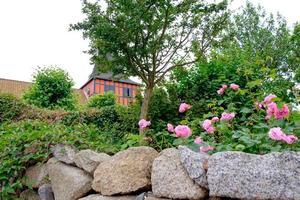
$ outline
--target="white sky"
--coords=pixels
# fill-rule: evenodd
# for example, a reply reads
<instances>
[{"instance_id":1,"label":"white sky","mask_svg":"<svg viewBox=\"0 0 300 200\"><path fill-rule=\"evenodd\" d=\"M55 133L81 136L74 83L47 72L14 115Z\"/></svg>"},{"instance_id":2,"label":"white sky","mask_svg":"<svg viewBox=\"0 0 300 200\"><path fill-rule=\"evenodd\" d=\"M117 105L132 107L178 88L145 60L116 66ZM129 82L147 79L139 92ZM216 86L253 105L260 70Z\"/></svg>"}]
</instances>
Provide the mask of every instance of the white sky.
<instances>
[{"instance_id":1,"label":"white sky","mask_svg":"<svg viewBox=\"0 0 300 200\"><path fill-rule=\"evenodd\" d=\"M27 81L31 81L34 70L37 66L50 65L56 65L66 70L71 76L75 82L75 86L79 87L87 81L88 76L91 72L93 67L89 62L89 56L82 52L88 49L88 42L83 40L80 32L68 32L69 23L75 23L84 18L81 12L81 0L0 0L0 78L13 79ZM300 0L250 0L254 3L260 3L269 12L280 12L287 20L290 26L300 19ZM232 6L234 9L245 3L245 0L235 0Z\"/></svg>"}]
</instances>

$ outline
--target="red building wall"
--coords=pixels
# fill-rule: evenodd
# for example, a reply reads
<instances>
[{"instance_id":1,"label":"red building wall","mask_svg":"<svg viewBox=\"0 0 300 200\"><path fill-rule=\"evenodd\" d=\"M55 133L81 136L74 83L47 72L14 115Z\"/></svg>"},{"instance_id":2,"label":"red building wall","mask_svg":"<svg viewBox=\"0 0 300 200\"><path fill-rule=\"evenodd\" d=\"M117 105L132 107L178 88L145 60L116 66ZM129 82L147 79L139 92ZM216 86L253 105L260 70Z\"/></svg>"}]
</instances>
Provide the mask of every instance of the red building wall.
<instances>
[{"instance_id":1,"label":"red building wall","mask_svg":"<svg viewBox=\"0 0 300 200\"><path fill-rule=\"evenodd\" d=\"M125 83L112 81L111 80L93 79L82 88L86 94L90 91L90 94L87 96L91 96L94 94L103 94L105 91L105 86L111 86L113 89L114 87L114 92L116 96L117 100L117 102L124 105L128 105L131 102L133 102L137 93L139 86L137 85ZM123 94L123 88L130 88L131 91L132 89L132 94L129 98L126 94Z\"/></svg>"}]
</instances>

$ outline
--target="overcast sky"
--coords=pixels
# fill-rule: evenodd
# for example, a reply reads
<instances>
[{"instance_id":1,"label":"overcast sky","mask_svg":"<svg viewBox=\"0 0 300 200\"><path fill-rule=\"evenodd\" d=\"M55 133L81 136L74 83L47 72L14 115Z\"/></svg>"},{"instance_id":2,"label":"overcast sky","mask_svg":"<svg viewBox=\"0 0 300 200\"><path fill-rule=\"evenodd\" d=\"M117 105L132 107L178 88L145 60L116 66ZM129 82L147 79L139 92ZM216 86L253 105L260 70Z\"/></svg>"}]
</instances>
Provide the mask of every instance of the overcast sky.
<instances>
[{"instance_id":1,"label":"overcast sky","mask_svg":"<svg viewBox=\"0 0 300 200\"><path fill-rule=\"evenodd\" d=\"M66 70L71 76L75 82L75 86L79 87L87 81L88 76L91 72L93 67L89 62L89 56L82 52L88 49L88 42L83 40L80 32L68 32L69 24L78 22L84 17L81 13L81 0L0 0L0 78L4 78L27 81L31 81L34 70L37 66L50 65L56 65ZM250 0L254 3L260 3L269 12L280 12L287 20L291 27L296 21L300 21L300 0ZM235 0L232 6L235 9L244 4L246 0Z\"/></svg>"}]
</instances>

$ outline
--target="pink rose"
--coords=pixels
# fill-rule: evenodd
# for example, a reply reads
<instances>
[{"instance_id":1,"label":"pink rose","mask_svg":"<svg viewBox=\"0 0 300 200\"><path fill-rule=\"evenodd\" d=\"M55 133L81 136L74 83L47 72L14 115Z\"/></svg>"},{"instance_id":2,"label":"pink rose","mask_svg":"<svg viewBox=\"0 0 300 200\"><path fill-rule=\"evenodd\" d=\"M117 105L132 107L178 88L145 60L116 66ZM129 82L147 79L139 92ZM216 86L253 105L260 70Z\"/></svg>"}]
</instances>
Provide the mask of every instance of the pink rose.
<instances>
[{"instance_id":1,"label":"pink rose","mask_svg":"<svg viewBox=\"0 0 300 200\"><path fill-rule=\"evenodd\" d=\"M278 112L277 104L273 102L272 102L268 104L267 113L266 119L270 119L271 117L275 115L276 112Z\"/></svg>"},{"instance_id":2,"label":"pink rose","mask_svg":"<svg viewBox=\"0 0 300 200\"><path fill-rule=\"evenodd\" d=\"M214 122L218 122L219 120L219 118L217 117L213 117L211 121L214 123Z\"/></svg>"},{"instance_id":3,"label":"pink rose","mask_svg":"<svg viewBox=\"0 0 300 200\"><path fill-rule=\"evenodd\" d=\"M231 85L230 83L230 88L234 90L237 90L241 87L239 85L232 83Z\"/></svg>"},{"instance_id":4,"label":"pink rose","mask_svg":"<svg viewBox=\"0 0 300 200\"><path fill-rule=\"evenodd\" d=\"M285 103L281 109L279 109L277 108L274 113L276 118L278 119L282 119L288 116L289 114L289 109L287 105Z\"/></svg>"},{"instance_id":5,"label":"pink rose","mask_svg":"<svg viewBox=\"0 0 300 200\"><path fill-rule=\"evenodd\" d=\"M175 133L177 137L182 137L186 138L190 136L192 133L191 129L187 126L185 125L179 125L175 127Z\"/></svg>"},{"instance_id":6,"label":"pink rose","mask_svg":"<svg viewBox=\"0 0 300 200\"><path fill-rule=\"evenodd\" d=\"M172 124L168 123L167 126L167 128L168 132L172 132L173 134L174 130L174 126Z\"/></svg>"},{"instance_id":7,"label":"pink rose","mask_svg":"<svg viewBox=\"0 0 300 200\"><path fill-rule=\"evenodd\" d=\"M286 143L291 144L292 144L298 140L298 137L294 135L286 135L283 139Z\"/></svg>"},{"instance_id":8,"label":"pink rose","mask_svg":"<svg viewBox=\"0 0 300 200\"><path fill-rule=\"evenodd\" d=\"M220 95L224 94L225 90L224 88L221 88L216 92Z\"/></svg>"},{"instance_id":9,"label":"pink rose","mask_svg":"<svg viewBox=\"0 0 300 200\"><path fill-rule=\"evenodd\" d=\"M196 137L194 141L195 144L201 144L203 141L201 137L199 136L200 137Z\"/></svg>"},{"instance_id":10,"label":"pink rose","mask_svg":"<svg viewBox=\"0 0 300 200\"><path fill-rule=\"evenodd\" d=\"M185 103L181 103L179 107L179 112L182 113L186 112L188 110L193 106L190 105Z\"/></svg>"},{"instance_id":11,"label":"pink rose","mask_svg":"<svg viewBox=\"0 0 300 200\"><path fill-rule=\"evenodd\" d=\"M224 112L223 114L222 112L221 119L219 120L224 121L226 121L224 120L228 121L234 118L235 117L235 113L228 113Z\"/></svg>"},{"instance_id":12,"label":"pink rose","mask_svg":"<svg viewBox=\"0 0 300 200\"><path fill-rule=\"evenodd\" d=\"M221 88L223 88L225 90L229 87L225 84L223 84Z\"/></svg>"},{"instance_id":13,"label":"pink rose","mask_svg":"<svg viewBox=\"0 0 300 200\"><path fill-rule=\"evenodd\" d=\"M277 96L273 94L268 94L270 95L266 96L263 102L263 103L267 105L271 103L275 97L276 99L277 97Z\"/></svg>"},{"instance_id":14,"label":"pink rose","mask_svg":"<svg viewBox=\"0 0 300 200\"><path fill-rule=\"evenodd\" d=\"M141 119L138 123L140 129L144 129L152 124L150 123L152 122L148 121L144 120L146 119Z\"/></svg>"},{"instance_id":15,"label":"pink rose","mask_svg":"<svg viewBox=\"0 0 300 200\"><path fill-rule=\"evenodd\" d=\"M271 128L268 134L271 139L274 140L278 141L283 140L284 140L284 139L286 136L282 131L280 127L274 127L276 128Z\"/></svg>"},{"instance_id":16,"label":"pink rose","mask_svg":"<svg viewBox=\"0 0 300 200\"><path fill-rule=\"evenodd\" d=\"M208 119L204 120L204 121L202 125L203 129L205 129L205 130L209 128L212 124L212 121Z\"/></svg>"},{"instance_id":17,"label":"pink rose","mask_svg":"<svg viewBox=\"0 0 300 200\"><path fill-rule=\"evenodd\" d=\"M206 119L206 121L205 119L202 125L203 129L206 131L211 134L214 133L215 129L212 125L212 120L210 120Z\"/></svg>"},{"instance_id":18,"label":"pink rose","mask_svg":"<svg viewBox=\"0 0 300 200\"><path fill-rule=\"evenodd\" d=\"M210 146L204 147L206 146L201 146L200 148L200 152L205 153L209 152L210 151L214 150L214 147Z\"/></svg>"}]
</instances>

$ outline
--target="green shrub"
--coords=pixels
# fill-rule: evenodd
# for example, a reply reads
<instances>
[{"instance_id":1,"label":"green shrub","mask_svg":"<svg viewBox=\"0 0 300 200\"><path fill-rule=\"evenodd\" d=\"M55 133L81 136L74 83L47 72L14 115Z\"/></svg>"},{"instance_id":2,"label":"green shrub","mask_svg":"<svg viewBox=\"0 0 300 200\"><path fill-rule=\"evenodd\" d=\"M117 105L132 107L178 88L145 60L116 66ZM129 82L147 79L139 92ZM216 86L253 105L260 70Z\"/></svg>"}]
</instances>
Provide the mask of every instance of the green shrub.
<instances>
[{"instance_id":1,"label":"green shrub","mask_svg":"<svg viewBox=\"0 0 300 200\"><path fill-rule=\"evenodd\" d=\"M72 91L73 82L68 73L61 69L56 67L47 67L43 68L39 68L34 76L32 87L25 93L24 98L27 103L34 105L38 107L43 108L53 109L62 108L67 110L71 110L75 109L76 100L74 95Z\"/></svg>"},{"instance_id":2,"label":"green shrub","mask_svg":"<svg viewBox=\"0 0 300 200\"><path fill-rule=\"evenodd\" d=\"M74 146L78 149L92 149L99 152L105 152L111 154L116 152L121 149L122 139L113 142L109 134L102 131L94 125L79 124L68 126L61 124L57 124L49 125L47 122L27 120L15 123L3 123L0 127L0 187L2 188L0 191L0 198L8 200L15 199L18 193L22 190L21 178L26 168L27 167L37 162L42 162L46 161L50 153L49 147L56 144L61 143L68 144Z\"/></svg>"},{"instance_id":3,"label":"green shrub","mask_svg":"<svg viewBox=\"0 0 300 200\"><path fill-rule=\"evenodd\" d=\"M95 95L89 98L89 100L87 104L88 107L92 108L96 108L100 109L100 108L108 106L112 106L116 105L116 97L114 93L110 92L105 92L107 93L99 94Z\"/></svg>"},{"instance_id":4,"label":"green shrub","mask_svg":"<svg viewBox=\"0 0 300 200\"><path fill-rule=\"evenodd\" d=\"M20 100L11 95L7 94L0 94L0 123L6 121L11 120L17 117L21 114L22 110L25 106Z\"/></svg>"}]
</instances>

